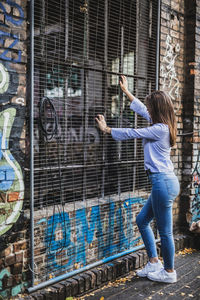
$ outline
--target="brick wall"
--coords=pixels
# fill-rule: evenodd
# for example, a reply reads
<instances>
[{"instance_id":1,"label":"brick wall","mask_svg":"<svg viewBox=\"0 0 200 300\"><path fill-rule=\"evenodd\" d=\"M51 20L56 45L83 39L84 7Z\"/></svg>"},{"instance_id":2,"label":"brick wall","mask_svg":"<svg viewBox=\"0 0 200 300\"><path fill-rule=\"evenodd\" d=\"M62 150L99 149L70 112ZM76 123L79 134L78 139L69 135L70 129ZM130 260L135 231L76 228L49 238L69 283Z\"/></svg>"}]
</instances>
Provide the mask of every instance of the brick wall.
<instances>
[{"instance_id":1,"label":"brick wall","mask_svg":"<svg viewBox=\"0 0 200 300\"><path fill-rule=\"evenodd\" d=\"M175 168L175 172L178 176L181 184L181 196L177 197L173 207L174 221L174 231L186 230L189 227L188 222L199 221L199 188L200 178L197 171L199 167L199 133L195 131L199 130L199 70L200 66L199 61L200 44L199 33L199 18L200 14L199 1L175 0L163 0L161 11L161 32L160 55L160 88L168 92L173 100L178 123L178 131L177 144L172 150L172 158ZM181 135L190 132L194 133L187 135Z\"/></svg>"},{"instance_id":2,"label":"brick wall","mask_svg":"<svg viewBox=\"0 0 200 300\"><path fill-rule=\"evenodd\" d=\"M0 200L0 295L5 299L15 295L22 291L28 279L27 276L28 268L27 263L28 255L27 251L28 247L27 221L23 213L24 201L24 168L25 146L25 117L26 95L26 67L27 57L26 50L27 28L27 16L26 1L17 0L13 1L6 0L0 2L0 126Z\"/></svg>"},{"instance_id":3,"label":"brick wall","mask_svg":"<svg viewBox=\"0 0 200 300\"><path fill-rule=\"evenodd\" d=\"M161 22L160 45L160 89L169 93L173 102L177 119L177 127L180 134L183 130L183 106L184 84L185 76L184 72L185 64L185 55L184 20L184 0L163 0L161 7ZM172 160L174 164L176 174L181 182L182 178L182 174L183 160L182 162L183 149L182 144L183 140L181 136L178 136L176 145L172 149ZM177 197L173 207L174 223L174 229L176 232L179 228L180 197Z\"/></svg>"},{"instance_id":4,"label":"brick wall","mask_svg":"<svg viewBox=\"0 0 200 300\"><path fill-rule=\"evenodd\" d=\"M23 0L7 0L0 3L0 122L0 141L1 145L0 160L0 188L1 192L0 207L0 295L6 298L13 296L24 290L29 281L30 273L28 266L29 248L29 239L28 232L29 221L24 210L24 192L29 190L24 188L24 176L25 152L28 148L25 143L26 128L25 119L26 96L27 56L26 44L27 38L27 3ZM81 207L82 203L76 203L76 210L68 204L65 208L65 220L64 224L60 212L55 212L56 226L52 226L52 217L51 213L47 218L42 218L42 211L36 212L35 225L36 243L35 248L36 280L48 279L64 272L79 268L84 264L93 262L107 256L124 250L128 246L137 244L139 235L134 219L141 208L141 201L134 202L134 198L125 197L120 203L114 198L107 204L94 202L87 207ZM163 0L161 8L160 75L160 87L171 95L175 108L178 124L179 133L200 129L199 97L200 65L200 0L195 1L183 0ZM193 177L192 172L198 164L199 143L200 139L198 132L185 137L178 136L176 145L172 150L172 157L175 167L175 171L181 183L182 192L175 202L173 207L175 231L187 226L185 217L187 211L191 209L198 193L196 188L199 184L199 177ZM64 251L56 251L65 238ZM63 227L67 226L67 238L64 235ZM110 220L116 223L108 224L108 214ZM123 223L123 230L119 227ZM49 206L49 212L53 209Z\"/></svg>"},{"instance_id":5,"label":"brick wall","mask_svg":"<svg viewBox=\"0 0 200 300\"><path fill-rule=\"evenodd\" d=\"M190 33L194 38L193 41L193 60L191 60L189 64L190 68L190 78L193 84L193 117L192 121L193 125L193 130L194 132L191 138L192 152L192 185L190 189L190 194L188 195L189 201L190 218L188 218L190 223L195 222L193 223L200 222L200 174L200 133L200 0L196 0L196 5L193 9L193 15L195 14L193 19L193 23L190 19L192 30L192 34Z\"/></svg>"},{"instance_id":6,"label":"brick wall","mask_svg":"<svg viewBox=\"0 0 200 300\"><path fill-rule=\"evenodd\" d=\"M66 204L64 208L64 214L56 208L56 212L50 205L46 211L46 209L35 211L35 267L37 271L34 282L39 283L47 279L53 278L58 275L80 268L84 266L121 252L136 246L142 243L138 229L136 225L136 216L141 209L147 196L146 193L139 197L131 198L129 193L123 193L119 202L118 196L114 196L106 199L92 199L87 201L87 207L83 201L78 201L74 204Z\"/></svg>"}]
</instances>

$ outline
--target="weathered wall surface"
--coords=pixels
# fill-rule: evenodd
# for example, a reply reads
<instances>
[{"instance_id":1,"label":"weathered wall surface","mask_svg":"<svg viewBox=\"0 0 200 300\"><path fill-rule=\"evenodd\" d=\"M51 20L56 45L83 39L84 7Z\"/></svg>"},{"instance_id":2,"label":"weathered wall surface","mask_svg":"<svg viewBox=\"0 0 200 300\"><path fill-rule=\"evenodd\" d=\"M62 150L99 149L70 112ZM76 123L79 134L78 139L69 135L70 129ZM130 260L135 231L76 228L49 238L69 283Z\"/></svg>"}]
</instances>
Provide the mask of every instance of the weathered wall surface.
<instances>
[{"instance_id":1,"label":"weathered wall surface","mask_svg":"<svg viewBox=\"0 0 200 300\"><path fill-rule=\"evenodd\" d=\"M49 207L48 214L46 210L37 211L35 215L35 255L36 283L48 279L52 278L59 274L65 273L84 266L129 249L141 243L140 235L136 223L136 216L141 209L144 203L144 198L126 198L120 201L116 198L102 200L90 200L86 208L83 202L76 202L75 209L73 204L69 204L64 207L63 211L57 209L52 214L53 208Z\"/></svg>"},{"instance_id":2,"label":"weathered wall surface","mask_svg":"<svg viewBox=\"0 0 200 300\"><path fill-rule=\"evenodd\" d=\"M4 298L16 295L22 290L26 281L27 241L26 222L23 216L24 189L24 176L23 172L25 145L25 129L24 125L25 119L26 89L26 63L27 59L26 50L27 26L26 17L26 1L12 1L9 0L0 2L0 295Z\"/></svg>"},{"instance_id":3,"label":"weathered wall surface","mask_svg":"<svg viewBox=\"0 0 200 300\"><path fill-rule=\"evenodd\" d=\"M23 0L7 0L0 3L0 143L0 256L0 295L8 298L17 294L22 291L28 282L30 274L27 261L28 260L29 240L27 228L28 224L23 212L25 187L24 186L25 123L27 60L26 42L27 38L27 3ZM35 220L35 273L36 281L47 280L55 276L93 262L122 251L140 243L139 233L135 223L135 219L143 204L144 197L125 197L120 202L113 198L106 203L95 201L85 208L79 201L75 206L69 204L54 211L50 206L48 211L37 210ZM160 74L160 88L169 92L174 104L178 123L178 132L200 130L200 115L199 111L200 91L200 0L194 1L180 0L163 0L161 8ZM181 196L175 201L173 210L175 230L179 230L181 226L186 226L186 213L190 208L192 215L192 221L199 221L200 178L199 153L200 132L196 132L188 136L178 136L177 144L172 150L172 157L175 167L175 171L181 182Z\"/></svg>"},{"instance_id":4,"label":"weathered wall surface","mask_svg":"<svg viewBox=\"0 0 200 300\"><path fill-rule=\"evenodd\" d=\"M193 127L193 134L191 139L192 149L192 188L190 189L189 200L190 198L189 205L190 217L188 220L192 228L191 229L195 231L200 232L200 145L199 147L200 139L200 1L198 0L196 2L196 6L192 8L191 14L195 16L192 22L190 17L190 26L192 26L193 44L192 50L193 58L189 64L190 68L190 78L193 84L193 114L192 112L193 117L192 121Z\"/></svg>"},{"instance_id":5,"label":"weathered wall surface","mask_svg":"<svg viewBox=\"0 0 200 300\"><path fill-rule=\"evenodd\" d=\"M184 9L184 0L163 0L161 8L161 24L160 57L160 89L169 93L173 102L177 119L177 124L178 132L182 134L183 128L183 105L184 85L185 75L184 71L185 65L185 58L184 17L185 12ZM183 165L182 158L182 137L178 135L176 145L172 149L172 160L174 164L176 174L181 182L182 178L182 169ZM180 203L180 199L178 196L173 206L174 222L174 230L178 230L179 224Z\"/></svg>"},{"instance_id":6,"label":"weathered wall surface","mask_svg":"<svg viewBox=\"0 0 200 300\"><path fill-rule=\"evenodd\" d=\"M193 222L198 222L200 218L199 215L200 208L199 185L199 176L200 172L199 167L199 144L200 140L199 135L199 88L200 78L199 74L200 66L199 56L200 52L199 24L200 14L199 1L176 0L172 1L168 0L162 0L161 25L160 66L160 87L169 93L173 101L176 113L178 124L178 133L177 144L172 150L172 159L174 163L176 173L180 179L181 187L181 195L176 200L173 207L174 217L174 229L178 230L186 228Z\"/></svg>"}]
</instances>

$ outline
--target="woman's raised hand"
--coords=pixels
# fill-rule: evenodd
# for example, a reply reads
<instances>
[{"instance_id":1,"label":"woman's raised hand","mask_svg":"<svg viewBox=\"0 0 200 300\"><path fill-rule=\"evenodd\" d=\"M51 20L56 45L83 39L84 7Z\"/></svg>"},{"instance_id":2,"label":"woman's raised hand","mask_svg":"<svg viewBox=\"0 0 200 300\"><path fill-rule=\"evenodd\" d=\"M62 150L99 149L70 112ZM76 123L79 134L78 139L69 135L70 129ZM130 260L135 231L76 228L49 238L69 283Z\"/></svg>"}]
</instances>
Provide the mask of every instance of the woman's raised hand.
<instances>
[{"instance_id":1,"label":"woman's raised hand","mask_svg":"<svg viewBox=\"0 0 200 300\"><path fill-rule=\"evenodd\" d=\"M122 91L126 93L128 90L128 85L127 78L123 75L121 75L120 88L121 86Z\"/></svg>"},{"instance_id":2,"label":"woman's raised hand","mask_svg":"<svg viewBox=\"0 0 200 300\"><path fill-rule=\"evenodd\" d=\"M127 78L123 75L121 75L121 77L120 86L123 92L124 92L131 102L133 101L135 97L134 97L128 89L128 83Z\"/></svg>"}]
</instances>

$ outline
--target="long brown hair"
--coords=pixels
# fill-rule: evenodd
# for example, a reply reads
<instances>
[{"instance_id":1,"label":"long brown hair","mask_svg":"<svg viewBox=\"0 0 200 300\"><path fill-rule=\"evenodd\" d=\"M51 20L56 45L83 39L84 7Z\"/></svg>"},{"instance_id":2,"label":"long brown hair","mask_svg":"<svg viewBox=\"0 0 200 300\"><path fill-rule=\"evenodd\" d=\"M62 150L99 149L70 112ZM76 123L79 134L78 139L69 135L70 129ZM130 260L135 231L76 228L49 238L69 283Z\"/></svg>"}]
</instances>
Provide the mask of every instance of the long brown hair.
<instances>
[{"instance_id":1,"label":"long brown hair","mask_svg":"<svg viewBox=\"0 0 200 300\"><path fill-rule=\"evenodd\" d=\"M170 133L170 146L174 146L176 142L177 130L177 126L176 119L172 102L170 98L165 92L161 91L155 91L146 97L146 100L147 108L150 114L153 124L159 123L163 123L168 125Z\"/></svg>"}]
</instances>

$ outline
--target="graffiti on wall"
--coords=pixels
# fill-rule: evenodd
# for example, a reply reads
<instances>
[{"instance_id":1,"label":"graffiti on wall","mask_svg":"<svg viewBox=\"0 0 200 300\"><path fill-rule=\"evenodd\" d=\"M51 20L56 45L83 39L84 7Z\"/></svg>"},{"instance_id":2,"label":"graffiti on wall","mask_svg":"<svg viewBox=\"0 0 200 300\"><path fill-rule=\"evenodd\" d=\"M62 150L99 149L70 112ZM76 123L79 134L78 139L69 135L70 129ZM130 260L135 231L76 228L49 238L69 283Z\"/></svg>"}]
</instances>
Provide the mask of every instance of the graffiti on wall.
<instances>
[{"instance_id":1,"label":"graffiti on wall","mask_svg":"<svg viewBox=\"0 0 200 300\"><path fill-rule=\"evenodd\" d=\"M193 178L192 176L193 182L192 182L194 189L194 196L190 204L190 212L188 212L186 216L187 218L187 220L190 225L190 231L197 232L195 233L200 233L200 164L199 166L200 158L200 151L198 152L197 161L195 167L192 173Z\"/></svg>"},{"instance_id":2,"label":"graffiti on wall","mask_svg":"<svg viewBox=\"0 0 200 300\"><path fill-rule=\"evenodd\" d=\"M145 201L143 198L130 198L121 203L110 201L109 204L103 205L96 205L88 209L84 208L76 210L73 214L69 212L57 213L47 218L42 218L38 223L38 225L44 224L44 234L45 238L44 243L46 248L47 262L48 271L52 274L58 272L70 270L74 268L81 267L94 261L102 259L123 251L132 247L141 241L136 225L134 231L134 227L136 215L135 214L143 205ZM41 247L41 243L39 241L39 247ZM38 251L37 246L34 250Z\"/></svg>"},{"instance_id":3,"label":"graffiti on wall","mask_svg":"<svg viewBox=\"0 0 200 300\"><path fill-rule=\"evenodd\" d=\"M11 153L10 142L12 135L12 131L14 132L15 136L20 133L21 134L23 123L20 121L18 125L18 129L13 130L15 120L17 113L17 105L24 106L24 97L19 92L19 83L20 69L16 66L22 62L22 56L24 44L20 39L20 34L17 33L17 28L19 28L19 33L24 22L24 12L20 5L10 0L6 0L5 2L0 2L0 12L3 13L5 22L0 24L1 25L0 36L0 45L2 49L0 56L0 102L2 105L0 115L0 236L7 232L19 218L23 203L24 195L24 184L22 170L14 154L16 145L13 145ZM15 10L15 14L17 17L11 15L11 10ZM21 129L19 130L20 125Z\"/></svg>"},{"instance_id":4,"label":"graffiti on wall","mask_svg":"<svg viewBox=\"0 0 200 300\"><path fill-rule=\"evenodd\" d=\"M3 47L6 39L6 46L2 53L0 55L0 59L8 61L16 62L17 63L21 61L21 56L22 50L18 49L17 44L20 42L19 37L17 34L12 34L6 31L0 30L0 45L1 43ZM0 9L3 13L5 18L5 24L0 24L2 25L6 28L10 27L10 24L16 26L21 26L24 20L24 13L22 8L16 3L12 1L8 0L5 1L6 5L5 4L1 2L0 5ZM19 18L15 18L8 13L10 12L11 8L15 8L18 12ZM12 53L11 51L12 49L16 49L17 55L17 57L12 57Z\"/></svg>"},{"instance_id":5,"label":"graffiti on wall","mask_svg":"<svg viewBox=\"0 0 200 300\"><path fill-rule=\"evenodd\" d=\"M194 192L194 196L192 200L190 202L190 209L186 214L186 219L189 224L190 228L189 227L190 231L197 233L200 233L200 168L199 164L200 160L200 150L198 153L196 164L194 169L192 173L192 184Z\"/></svg>"},{"instance_id":6,"label":"graffiti on wall","mask_svg":"<svg viewBox=\"0 0 200 300\"><path fill-rule=\"evenodd\" d=\"M178 77L175 66L176 61L178 54L179 56L180 49L180 45L178 42L175 46L172 42L172 37L169 35L167 35L166 42L166 48L164 56L162 61L160 71L162 72L160 73L161 79L161 85L163 90L167 90L169 94L173 100L176 100L180 98L180 94L179 89L180 85Z\"/></svg>"},{"instance_id":7,"label":"graffiti on wall","mask_svg":"<svg viewBox=\"0 0 200 300\"><path fill-rule=\"evenodd\" d=\"M3 298L3 299L7 299L9 298L6 298L10 296L10 292L9 289L7 289L3 290L3 280L8 279L12 276L10 272L9 268L6 268L1 271L0 272L0 296L4 297ZM18 284L13 287L12 286L11 292L11 296L13 296L13 297L17 295L21 292L24 285L27 285L23 283L19 283L21 284Z\"/></svg>"},{"instance_id":8,"label":"graffiti on wall","mask_svg":"<svg viewBox=\"0 0 200 300\"><path fill-rule=\"evenodd\" d=\"M192 221L194 221L196 222L200 220L200 174L197 174L193 176L193 182L195 190L195 195L192 201L191 209L192 215Z\"/></svg>"},{"instance_id":9,"label":"graffiti on wall","mask_svg":"<svg viewBox=\"0 0 200 300\"><path fill-rule=\"evenodd\" d=\"M16 110L13 108L9 108L0 113L0 125L1 123L0 132L0 198L0 235L1 235L11 228L13 223L15 223L19 216L22 207L24 194L24 185L22 173L20 166L11 153L9 149L9 139L12 126L14 121Z\"/></svg>"}]
</instances>

